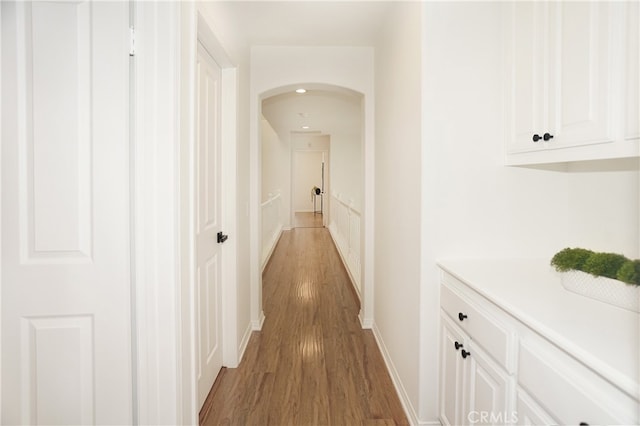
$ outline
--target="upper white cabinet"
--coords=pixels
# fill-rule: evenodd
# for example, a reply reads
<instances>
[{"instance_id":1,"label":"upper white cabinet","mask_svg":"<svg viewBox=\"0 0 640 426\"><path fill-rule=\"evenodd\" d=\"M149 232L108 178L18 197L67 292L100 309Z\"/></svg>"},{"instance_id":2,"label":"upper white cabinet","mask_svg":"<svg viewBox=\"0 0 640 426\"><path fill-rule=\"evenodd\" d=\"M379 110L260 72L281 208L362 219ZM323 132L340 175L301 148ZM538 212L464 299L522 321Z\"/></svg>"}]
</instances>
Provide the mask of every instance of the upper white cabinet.
<instances>
[{"instance_id":1,"label":"upper white cabinet","mask_svg":"<svg viewBox=\"0 0 640 426\"><path fill-rule=\"evenodd\" d=\"M639 91L638 76L638 3L580 2L513 2L506 5L506 122L506 164L534 164L638 156Z\"/></svg>"},{"instance_id":2,"label":"upper white cabinet","mask_svg":"<svg viewBox=\"0 0 640 426\"><path fill-rule=\"evenodd\" d=\"M636 2L632 2L625 5L625 15L627 20L625 24L625 46L626 50L625 59L625 70L626 74L624 79L625 83L625 109L626 111L624 127L624 139L631 141L636 141L636 144L640 139L640 3Z\"/></svg>"}]
</instances>

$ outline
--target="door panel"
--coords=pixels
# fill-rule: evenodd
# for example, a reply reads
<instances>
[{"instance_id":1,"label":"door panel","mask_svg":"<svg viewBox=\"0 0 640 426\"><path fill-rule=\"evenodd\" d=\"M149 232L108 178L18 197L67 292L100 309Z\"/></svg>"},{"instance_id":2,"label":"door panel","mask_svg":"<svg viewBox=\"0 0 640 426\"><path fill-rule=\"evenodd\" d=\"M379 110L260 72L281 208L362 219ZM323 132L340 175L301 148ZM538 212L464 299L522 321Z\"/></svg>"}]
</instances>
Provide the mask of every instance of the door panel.
<instances>
[{"instance_id":1,"label":"door panel","mask_svg":"<svg viewBox=\"0 0 640 426\"><path fill-rule=\"evenodd\" d=\"M222 335L221 312L221 245L217 243L217 233L221 231L221 208L220 204L221 184L221 128L220 124L221 110L221 70L202 45L198 44L197 74L198 120L197 126L196 169L196 260L198 322L197 326L198 344L198 396L199 408L203 404L222 365L222 356L221 341Z\"/></svg>"},{"instance_id":2,"label":"door panel","mask_svg":"<svg viewBox=\"0 0 640 426\"><path fill-rule=\"evenodd\" d=\"M555 47L560 50L553 52L552 75L555 80L553 87L555 95L555 125L556 143L551 145L560 147L598 142L611 142L613 139L611 127L612 90L611 85L612 54L611 5L605 2L561 2L553 5Z\"/></svg>"},{"instance_id":3,"label":"door panel","mask_svg":"<svg viewBox=\"0 0 640 426\"><path fill-rule=\"evenodd\" d=\"M464 347L465 342L465 338L461 331L455 326L451 324L451 322L442 310L441 314L440 377L440 415L442 423L446 425L456 425L463 424L464 420L461 416L461 406L463 387L464 386L463 379L466 371L463 359L460 355L460 348Z\"/></svg>"},{"instance_id":4,"label":"door panel","mask_svg":"<svg viewBox=\"0 0 640 426\"><path fill-rule=\"evenodd\" d=\"M489 358L474 342L470 342L469 346L471 354L467 359L469 362L469 383L467 387L468 393L464 410L464 414L472 423L479 418L481 423L488 424L505 424L511 421L511 408L508 403L511 399L511 378L499 367L494 364Z\"/></svg>"},{"instance_id":5,"label":"door panel","mask_svg":"<svg viewBox=\"0 0 640 426\"><path fill-rule=\"evenodd\" d=\"M545 118L548 110L548 101L546 70L546 46L548 42L545 31L548 25L547 12L547 7L544 3L530 2L514 2L508 10L512 15L509 24L510 47L508 52L511 57L511 65L508 70L509 76L509 106L508 113L512 116L511 123L509 152L521 152L537 150L541 148L540 144L532 143L532 135L538 133L543 133L547 125Z\"/></svg>"},{"instance_id":6,"label":"door panel","mask_svg":"<svg viewBox=\"0 0 640 426\"><path fill-rule=\"evenodd\" d=\"M127 3L59 2L2 2L2 424L127 424L132 423L131 335L129 240L129 104L128 7Z\"/></svg>"}]
</instances>

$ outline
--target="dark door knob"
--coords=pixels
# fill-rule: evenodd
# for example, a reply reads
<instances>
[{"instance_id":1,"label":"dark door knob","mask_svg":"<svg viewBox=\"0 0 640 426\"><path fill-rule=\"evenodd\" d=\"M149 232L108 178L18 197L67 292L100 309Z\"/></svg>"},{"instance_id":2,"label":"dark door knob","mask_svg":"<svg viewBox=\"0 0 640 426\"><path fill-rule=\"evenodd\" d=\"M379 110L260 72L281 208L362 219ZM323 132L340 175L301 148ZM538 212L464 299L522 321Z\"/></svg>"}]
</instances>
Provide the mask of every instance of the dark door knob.
<instances>
[{"instance_id":1,"label":"dark door knob","mask_svg":"<svg viewBox=\"0 0 640 426\"><path fill-rule=\"evenodd\" d=\"M543 138L544 141L548 141L554 137L554 136L548 133L544 133Z\"/></svg>"},{"instance_id":2,"label":"dark door knob","mask_svg":"<svg viewBox=\"0 0 640 426\"><path fill-rule=\"evenodd\" d=\"M455 341L454 345L456 350L458 350L463 347L463 344L458 343L460 342Z\"/></svg>"},{"instance_id":3,"label":"dark door knob","mask_svg":"<svg viewBox=\"0 0 640 426\"><path fill-rule=\"evenodd\" d=\"M467 315L464 314L460 312L458 315L459 320L462 321L466 318L467 318Z\"/></svg>"},{"instance_id":4,"label":"dark door knob","mask_svg":"<svg viewBox=\"0 0 640 426\"><path fill-rule=\"evenodd\" d=\"M540 140L541 139L542 139L544 138L538 135L539 134L534 134L532 140L533 138L533 142L536 142Z\"/></svg>"},{"instance_id":5,"label":"dark door knob","mask_svg":"<svg viewBox=\"0 0 640 426\"><path fill-rule=\"evenodd\" d=\"M464 349L462 349L461 354L463 358L466 358L471 355L470 352L469 352Z\"/></svg>"},{"instance_id":6,"label":"dark door knob","mask_svg":"<svg viewBox=\"0 0 640 426\"><path fill-rule=\"evenodd\" d=\"M228 239L228 235L223 234L221 231L217 233L217 242L221 244L222 243L223 243Z\"/></svg>"}]
</instances>

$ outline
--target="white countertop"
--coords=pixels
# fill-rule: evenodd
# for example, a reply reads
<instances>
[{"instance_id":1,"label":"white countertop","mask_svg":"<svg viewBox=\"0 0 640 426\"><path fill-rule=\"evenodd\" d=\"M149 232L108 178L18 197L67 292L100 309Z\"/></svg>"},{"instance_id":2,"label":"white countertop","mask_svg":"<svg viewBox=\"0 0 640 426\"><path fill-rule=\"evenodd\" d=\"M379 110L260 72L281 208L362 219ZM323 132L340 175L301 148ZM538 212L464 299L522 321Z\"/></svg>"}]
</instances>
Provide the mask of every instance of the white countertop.
<instances>
[{"instance_id":1,"label":"white countertop","mask_svg":"<svg viewBox=\"0 0 640 426\"><path fill-rule=\"evenodd\" d=\"M455 259L438 261L440 267L534 330L564 349L628 393L638 398L639 394L640 358L640 315L636 313L569 292L561 286L559 275L549 264L549 259Z\"/></svg>"}]
</instances>

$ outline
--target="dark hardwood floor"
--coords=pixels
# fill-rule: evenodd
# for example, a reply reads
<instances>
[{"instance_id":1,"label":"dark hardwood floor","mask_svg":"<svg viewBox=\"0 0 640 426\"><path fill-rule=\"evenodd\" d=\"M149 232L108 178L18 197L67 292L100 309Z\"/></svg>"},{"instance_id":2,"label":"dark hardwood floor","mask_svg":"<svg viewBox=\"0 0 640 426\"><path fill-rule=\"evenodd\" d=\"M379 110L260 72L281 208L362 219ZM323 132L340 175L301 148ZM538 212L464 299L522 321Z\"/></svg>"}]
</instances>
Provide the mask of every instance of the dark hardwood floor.
<instances>
[{"instance_id":1,"label":"dark hardwood floor","mask_svg":"<svg viewBox=\"0 0 640 426\"><path fill-rule=\"evenodd\" d=\"M201 412L201 425L379 425L409 424L371 331L362 329L357 316L359 308L348 277L326 228L300 228L284 232L263 275L263 302L266 318L261 332L253 332L242 362L237 369L223 369Z\"/></svg>"}]
</instances>

